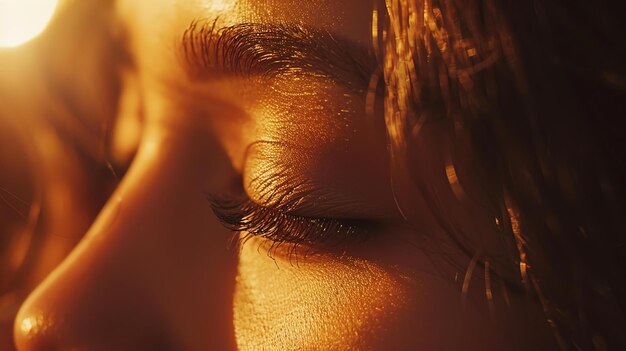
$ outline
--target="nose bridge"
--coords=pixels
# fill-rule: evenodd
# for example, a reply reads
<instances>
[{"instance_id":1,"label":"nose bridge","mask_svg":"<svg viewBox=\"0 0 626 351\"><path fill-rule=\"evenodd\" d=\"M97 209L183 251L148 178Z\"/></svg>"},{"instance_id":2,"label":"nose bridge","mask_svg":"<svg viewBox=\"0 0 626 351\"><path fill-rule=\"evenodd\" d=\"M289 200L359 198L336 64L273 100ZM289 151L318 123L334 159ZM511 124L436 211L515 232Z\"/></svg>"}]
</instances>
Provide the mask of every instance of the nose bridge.
<instances>
[{"instance_id":1,"label":"nose bridge","mask_svg":"<svg viewBox=\"0 0 626 351\"><path fill-rule=\"evenodd\" d=\"M219 173L218 162L209 151L212 146L192 138L184 139L154 138L142 146L130 170L82 241L66 260L42 283L22 306L15 325L16 344L20 350L63 349L102 349L131 350L143 349L166 350L171 348L184 350L233 349L232 312L232 293L236 263L234 253L228 249L229 235L213 217L204 195L212 174ZM197 149L206 147L206 153Z\"/></svg>"}]
</instances>

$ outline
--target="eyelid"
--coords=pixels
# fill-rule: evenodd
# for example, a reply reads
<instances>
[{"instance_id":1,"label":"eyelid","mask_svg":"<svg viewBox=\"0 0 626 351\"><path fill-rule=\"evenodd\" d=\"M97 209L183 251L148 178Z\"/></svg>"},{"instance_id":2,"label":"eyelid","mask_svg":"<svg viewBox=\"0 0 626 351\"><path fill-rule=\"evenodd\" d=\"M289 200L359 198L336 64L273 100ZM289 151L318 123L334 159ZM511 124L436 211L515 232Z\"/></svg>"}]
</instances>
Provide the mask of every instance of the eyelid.
<instances>
[{"instance_id":1,"label":"eyelid","mask_svg":"<svg viewBox=\"0 0 626 351\"><path fill-rule=\"evenodd\" d=\"M356 157L346 160L342 157L336 158L337 153L322 154L317 149L284 141L255 140L246 147L243 164L243 183L245 191L249 198L258 203L271 207L280 205L283 211L307 217L324 217L366 219L378 221L394 220L398 219L394 201L387 191L384 171L372 168L371 164L377 164L371 156L366 160L370 162L362 165L355 161ZM373 174L377 176L375 181L368 181Z\"/></svg>"},{"instance_id":2,"label":"eyelid","mask_svg":"<svg viewBox=\"0 0 626 351\"><path fill-rule=\"evenodd\" d=\"M273 243L267 253L273 255L275 249L284 244L292 244L291 253L299 246L305 246L309 250L318 250L322 251L365 240L370 236L375 224L366 220L308 217L291 214L279 207L267 207L255 203L245 196L232 197L224 196L208 196L214 213L226 228L244 234L243 241L250 237L258 237L269 240Z\"/></svg>"}]
</instances>

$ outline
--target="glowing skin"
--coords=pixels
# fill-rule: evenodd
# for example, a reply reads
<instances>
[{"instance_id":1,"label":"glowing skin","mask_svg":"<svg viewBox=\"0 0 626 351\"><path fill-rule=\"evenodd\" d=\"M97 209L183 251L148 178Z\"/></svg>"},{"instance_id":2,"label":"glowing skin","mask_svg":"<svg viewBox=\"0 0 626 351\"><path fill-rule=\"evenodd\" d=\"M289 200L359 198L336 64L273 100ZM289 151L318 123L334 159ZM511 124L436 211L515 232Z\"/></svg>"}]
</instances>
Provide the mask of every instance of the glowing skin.
<instances>
[{"instance_id":1,"label":"glowing skin","mask_svg":"<svg viewBox=\"0 0 626 351\"><path fill-rule=\"evenodd\" d=\"M518 292L498 293L491 313L485 301L484 273L476 267L465 296L460 291L469 259L445 237L427 211L417 219L423 229L418 232L402 225L389 186L384 132L379 121L369 125L365 117L364 97L319 77L293 81L275 81L269 86L253 79L221 77L194 83L181 63L177 42L193 20L218 18L219 27L246 22L293 23L329 31L367 48L370 38L371 7L362 1L312 1L266 0L197 1L165 0L147 2L118 0L117 8L136 66L131 74L139 84L126 84L125 96L142 97L144 116L136 157L124 179L77 248L31 296L23 306L15 324L18 350L69 349L108 350L164 349L187 350L222 350L359 349L487 350L548 349L552 346L538 306ZM304 206L302 210L308 216L362 217L384 221L371 241L348 248L343 256L332 252L297 258L297 265L283 249L270 258L266 253L267 242L252 238L239 250L227 250L230 234L215 220L204 194L228 192L243 186L252 199L263 203L262 178L281 166L291 175L337 196L339 205ZM423 144L425 150L436 150L439 142L434 131ZM445 172L433 175L433 184L448 184ZM499 280L497 290L505 290Z\"/></svg>"}]
</instances>

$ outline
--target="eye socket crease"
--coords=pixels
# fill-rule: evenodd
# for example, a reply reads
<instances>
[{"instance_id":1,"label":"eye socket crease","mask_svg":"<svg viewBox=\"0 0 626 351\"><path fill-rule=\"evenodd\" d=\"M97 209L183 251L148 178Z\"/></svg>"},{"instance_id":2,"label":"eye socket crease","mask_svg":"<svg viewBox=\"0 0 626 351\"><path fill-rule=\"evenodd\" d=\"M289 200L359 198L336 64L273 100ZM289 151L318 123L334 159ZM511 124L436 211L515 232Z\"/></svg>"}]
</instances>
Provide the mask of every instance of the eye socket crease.
<instances>
[{"instance_id":1,"label":"eye socket crease","mask_svg":"<svg viewBox=\"0 0 626 351\"><path fill-rule=\"evenodd\" d=\"M306 77L320 77L327 78L353 91L360 93L367 91L372 75L380 69L371 50L358 45L324 30L313 29L294 24L243 23L227 27L217 28L217 21L195 20L188 27L183 34L180 47L180 57L185 69L192 80L206 80L221 74L229 76L296 79Z\"/></svg>"}]
</instances>

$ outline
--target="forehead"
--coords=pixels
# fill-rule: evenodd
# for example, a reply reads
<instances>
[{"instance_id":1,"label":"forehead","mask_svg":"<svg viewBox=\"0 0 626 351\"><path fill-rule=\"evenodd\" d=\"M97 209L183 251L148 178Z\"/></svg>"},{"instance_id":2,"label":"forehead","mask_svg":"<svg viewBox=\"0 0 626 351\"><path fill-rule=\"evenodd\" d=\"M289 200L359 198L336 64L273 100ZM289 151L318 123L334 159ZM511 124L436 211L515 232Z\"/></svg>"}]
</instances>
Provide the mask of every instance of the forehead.
<instances>
[{"instance_id":1,"label":"forehead","mask_svg":"<svg viewBox=\"0 0 626 351\"><path fill-rule=\"evenodd\" d=\"M374 0L199 0L155 0L149 1L119 0L117 5L120 16L133 35L146 35L140 39L174 38L183 31L193 20L218 20L220 26L227 26L242 23L273 23L277 24L288 23L326 30L362 45L368 45L370 40L370 24Z\"/></svg>"}]
</instances>

